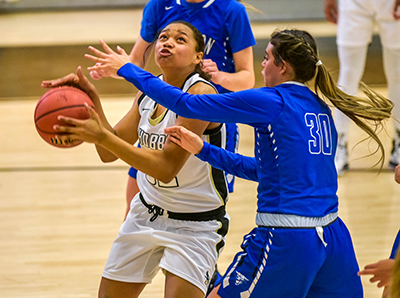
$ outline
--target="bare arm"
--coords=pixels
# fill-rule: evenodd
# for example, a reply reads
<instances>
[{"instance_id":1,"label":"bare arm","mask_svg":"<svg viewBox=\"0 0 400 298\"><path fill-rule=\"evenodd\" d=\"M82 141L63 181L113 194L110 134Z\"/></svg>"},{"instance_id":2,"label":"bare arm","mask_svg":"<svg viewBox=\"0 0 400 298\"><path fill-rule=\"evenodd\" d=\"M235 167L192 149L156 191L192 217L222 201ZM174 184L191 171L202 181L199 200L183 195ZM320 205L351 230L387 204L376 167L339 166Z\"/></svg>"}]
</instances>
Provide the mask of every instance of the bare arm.
<instances>
[{"instance_id":1,"label":"bare arm","mask_svg":"<svg viewBox=\"0 0 400 298\"><path fill-rule=\"evenodd\" d=\"M337 24L338 18L338 8L336 0L325 0L324 11L325 16L327 20L328 21L332 23Z\"/></svg>"},{"instance_id":2,"label":"bare arm","mask_svg":"<svg viewBox=\"0 0 400 298\"><path fill-rule=\"evenodd\" d=\"M232 55L235 63L236 72L234 73L223 72L218 70L216 63L209 59L203 59L203 70L209 73L212 77L213 82L220 85L226 89L233 91L238 91L252 88L254 86L255 80L253 61L253 51L252 47L249 47Z\"/></svg>"},{"instance_id":3,"label":"bare arm","mask_svg":"<svg viewBox=\"0 0 400 298\"><path fill-rule=\"evenodd\" d=\"M116 126L117 135L103 126L98 115L95 110L87 106L90 116L89 120L79 120L66 117L60 117L61 120L69 124L73 124L73 127L67 126L57 126L56 129L61 132L66 132L72 134L68 136L59 135L58 138L70 138L96 144L117 158L119 158L137 169L163 182L168 183L174 178L183 166L191 154L167 139L162 150L153 150L134 147L131 143L126 141L118 135L133 130L137 130L137 124L130 127L126 124L133 123L128 119L133 119L135 115L128 114L137 112L137 102L124 119ZM175 123L192 131L198 135L202 134L209 124L208 122L197 120L178 117ZM196 84L191 92L195 93L200 92L214 92L213 88L204 84Z\"/></svg>"},{"instance_id":4,"label":"bare arm","mask_svg":"<svg viewBox=\"0 0 400 298\"><path fill-rule=\"evenodd\" d=\"M394 3L393 12L393 16L395 20L400 20L400 0L395 0Z\"/></svg>"},{"instance_id":5,"label":"bare arm","mask_svg":"<svg viewBox=\"0 0 400 298\"><path fill-rule=\"evenodd\" d=\"M154 45L151 44L142 39L139 35L129 55L130 59L133 64L137 65L142 68L145 68L149 60Z\"/></svg>"},{"instance_id":6,"label":"bare arm","mask_svg":"<svg viewBox=\"0 0 400 298\"><path fill-rule=\"evenodd\" d=\"M400 165L398 165L397 167L396 165L395 172L395 181L400 184Z\"/></svg>"}]
</instances>

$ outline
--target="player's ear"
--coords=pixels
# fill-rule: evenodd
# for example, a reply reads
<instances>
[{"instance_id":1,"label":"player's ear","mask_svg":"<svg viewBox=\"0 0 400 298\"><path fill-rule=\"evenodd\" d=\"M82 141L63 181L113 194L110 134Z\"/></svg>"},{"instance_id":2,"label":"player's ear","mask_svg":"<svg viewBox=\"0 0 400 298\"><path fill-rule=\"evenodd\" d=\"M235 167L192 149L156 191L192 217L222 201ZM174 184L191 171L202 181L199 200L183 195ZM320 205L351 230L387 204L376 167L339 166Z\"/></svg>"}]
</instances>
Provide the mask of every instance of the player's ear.
<instances>
[{"instance_id":1,"label":"player's ear","mask_svg":"<svg viewBox=\"0 0 400 298\"><path fill-rule=\"evenodd\" d=\"M194 62L195 64L199 64L203 58L204 54L203 52L199 52L197 53L196 54L195 60Z\"/></svg>"}]
</instances>

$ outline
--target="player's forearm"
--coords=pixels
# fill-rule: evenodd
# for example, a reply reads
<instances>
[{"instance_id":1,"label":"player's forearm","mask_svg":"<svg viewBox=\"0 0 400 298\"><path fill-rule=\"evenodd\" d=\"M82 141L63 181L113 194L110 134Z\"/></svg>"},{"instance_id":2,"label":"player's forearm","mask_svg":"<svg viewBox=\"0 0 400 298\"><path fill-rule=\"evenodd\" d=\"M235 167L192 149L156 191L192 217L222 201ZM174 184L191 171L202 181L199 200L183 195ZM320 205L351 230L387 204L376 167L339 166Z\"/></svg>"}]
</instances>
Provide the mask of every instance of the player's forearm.
<instances>
[{"instance_id":1,"label":"player's forearm","mask_svg":"<svg viewBox=\"0 0 400 298\"><path fill-rule=\"evenodd\" d=\"M220 72L219 75L220 77L218 82L215 82L226 89L227 89L231 91L239 91L249 89L254 87L255 82L255 78L254 73L251 72L247 70L243 70L235 73Z\"/></svg>"},{"instance_id":2,"label":"player's forearm","mask_svg":"<svg viewBox=\"0 0 400 298\"><path fill-rule=\"evenodd\" d=\"M161 150L152 150L144 148L138 148L130 144L112 133L107 132L104 137L96 144L96 147L101 147L105 150L134 168L164 183L169 183L177 174L188 159L182 158L178 161L172 157L166 156L165 152Z\"/></svg>"}]
</instances>

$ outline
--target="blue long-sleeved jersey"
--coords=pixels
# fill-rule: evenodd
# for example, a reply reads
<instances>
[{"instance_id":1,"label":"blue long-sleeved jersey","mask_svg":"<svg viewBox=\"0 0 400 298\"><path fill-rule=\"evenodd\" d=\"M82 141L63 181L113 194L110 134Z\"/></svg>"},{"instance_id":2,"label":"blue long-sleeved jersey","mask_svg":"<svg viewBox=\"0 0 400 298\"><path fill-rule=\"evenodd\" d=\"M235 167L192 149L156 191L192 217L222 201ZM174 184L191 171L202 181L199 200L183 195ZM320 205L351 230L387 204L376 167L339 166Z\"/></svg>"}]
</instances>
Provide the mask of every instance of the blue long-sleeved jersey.
<instances>
[{"instance_id":1,"label":"blue long-sleeved jersey","mask_svg":"<svg viewBox=\"0 0 400 298\"><path fill-rule=\"evenodd\" d=\"M337 135L330 109L319 97L303 84L292 82L279 85L272 88L267 87L223 94L208 94L194 95L182 92L179 88L171 86L129 62L119 69L118 74L156 101L183 117L199 119L206 121L227 123L232 122L247 124L255 128L255 145L254 158L234 154L205 145L199 157L216 167L240 177L253 180L258 182L258 212L265 213L291 214L310 217L321 217L333 212L337 212L338 207L337 188L337 175L334 162L337 140Z\"/></svg>"}]
</instances>

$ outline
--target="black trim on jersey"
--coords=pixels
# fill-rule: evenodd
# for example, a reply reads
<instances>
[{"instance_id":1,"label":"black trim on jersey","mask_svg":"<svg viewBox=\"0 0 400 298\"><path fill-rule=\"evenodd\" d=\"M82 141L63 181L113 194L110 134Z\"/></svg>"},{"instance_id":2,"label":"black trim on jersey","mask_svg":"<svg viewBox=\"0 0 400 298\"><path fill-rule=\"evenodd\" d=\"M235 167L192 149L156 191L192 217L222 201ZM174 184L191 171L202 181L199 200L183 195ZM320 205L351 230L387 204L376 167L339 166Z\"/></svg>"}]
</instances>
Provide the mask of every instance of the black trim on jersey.
<instances>
[{"instance_id":1,"label":"black trim on jersey","mask_svg":"<svg viewBox=\"0 0 400 298\"><path fill-rule=\"evenodd\" d=\"M222 170L215 168L211 166L211 176L213 180L216 190L219 194L222 199L224 204L226 204L226 202L228 195L228 191L225 174ZM217 128L209 130L208 132L209 143L218 147L222 147L222 135L221 131L223 127L224 124L220 124Z\"/></svg>"},{"instance_id":2,"label":"black trim on jersey","mask_svg":"<svg viewBox=\"0 0 400 298\"><path fill-rule=\"evenodd\" d=\"M221 123L218 126L212 129L206 129L203 134L204 135L212 135L217 133L221 130L223 125L225 124Z\"/></svg>"},{"instance_id":3,"label":"black trim on jersey","mask_svg":"<svg viewBox=\"0 0 400 298\"><path fill-rule=\"evenodd\" d=\"M182 91L183 89L183 88L187 81L193 76L197 74L197 72L193 72L189 74L184 81L184 82L180 88ZM190 87L189 85L189 87L188 90Z\"/></svg>"},{"instance_id":4,"label":"black trim on jersey","mask_svg":"<svg viewBox=\"0 0 400 298\"><path fill-rule=\"evenodd\" d=\"M222 236L221 241L217 243L216 248L218 255L218 256L225 245L225 241L224 239L228 232L229 228L229 223L230 223L229 219L225 217L222 217L217 220L221 223L221 228L217 230L217 234L221 235Z\"/></svg>"},{"instance_id":5,"label":"black trim on jersey","mask_svg":"<svg viewBox=\"0 0 400 298\"><path fill-rule=\"evenodd\" d=\"M140 106L140 105L143 100L145 96L146 98L146 94L142 93L143 94L139 97L138 102L138 106Z\"/></svg>"},{"instance_id":6,"label":"black trim on jersey","mask_svg":"<svg viewBox=\"0 0 400 298\"><path fill-rule=\"evenodd\" d=\"M188 90L198 83L204 83L210 86L218 93L218 91L214 85L205 79L203 78L199 75L199 79L201 79L196 81L186 89ZM185 81L180 89L184 90L183 89L183 88L186 82L193 76L199 73L195 72L192 72L185 80Z\"/></svg>"},{"instance_id":7,"label":"black trim on jersey","mask_svg":"<svg viewBox=\"0 0 400 298\"><path fill-rule=\"evenodd\" d=\"M222 222L226 213L224 205L216 209L208 211L203 212L189 213L183 213L168 211L167 209L168 218L175 219L175 220L194 221L198 222L203 221L208 221L217 220ZM147 208L149 213L154 215L150 219L150 221L154 221L158 216L162 216L166 210L156 205L152 204L148 204L141 193L139 193L139 197L143 205ZM217 231L223 230L217 234L224 233L226 235L228 228L226 225L222 224L222 227Z\"/></svg>"}]
</instances>

